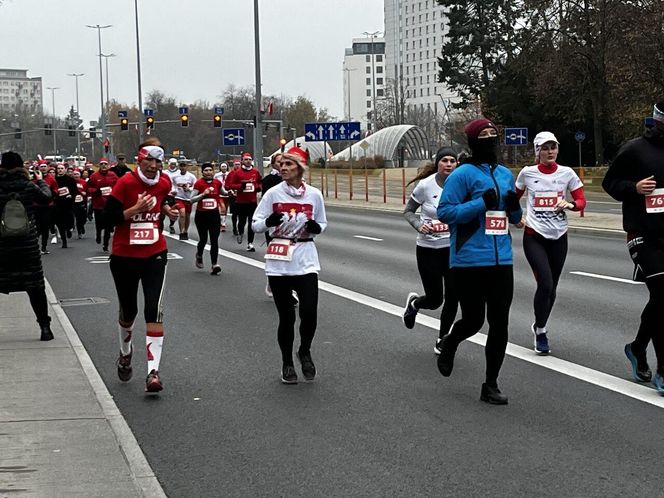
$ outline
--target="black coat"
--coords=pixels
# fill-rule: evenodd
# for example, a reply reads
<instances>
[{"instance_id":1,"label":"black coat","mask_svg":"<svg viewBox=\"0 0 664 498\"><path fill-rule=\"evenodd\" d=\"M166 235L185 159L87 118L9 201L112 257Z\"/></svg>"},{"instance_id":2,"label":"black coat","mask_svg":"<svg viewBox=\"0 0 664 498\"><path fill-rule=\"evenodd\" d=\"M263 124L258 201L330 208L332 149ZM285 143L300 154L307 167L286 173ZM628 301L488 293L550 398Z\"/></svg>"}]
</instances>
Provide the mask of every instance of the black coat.
<instances>
[{"instance_id":1,"label":"black coat","mask_svg":"<svg viewBox=\"0 0 664 498\"><path fill-rule=\"evenodd\" d=\"M40 181L36 184L31 182L23 168L18 168L9 170L0 168L0 214L10 198L9 193L18 193L19 198L25 207L31 220L31 229L29 235L22 237L8 238L4 239L0 236L0 293L6 293L44 288L44 279L38 242L38 234L34 223L33 204L47 204L51 197L51 192L45 181Z\"/></svg>"}]
</instances>

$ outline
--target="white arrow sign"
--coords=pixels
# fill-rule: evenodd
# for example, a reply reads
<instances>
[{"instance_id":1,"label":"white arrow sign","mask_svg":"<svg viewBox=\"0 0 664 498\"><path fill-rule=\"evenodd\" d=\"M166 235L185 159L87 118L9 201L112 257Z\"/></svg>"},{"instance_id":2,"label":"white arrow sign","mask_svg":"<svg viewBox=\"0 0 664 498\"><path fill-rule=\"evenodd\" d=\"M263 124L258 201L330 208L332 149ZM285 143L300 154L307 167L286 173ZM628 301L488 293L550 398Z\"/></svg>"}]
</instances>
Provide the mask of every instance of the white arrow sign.
<instances>
[{"instance_id":1,"label":"white arrow sign","mask_svg":"<svg viewBox=\"0 0 664 498\"><path fill-rule=\"evenodd\" d=\"M309 132L307 132L305 136L311 138L309 139L314 140L316 137L313 133Z\"/></svg>"},{"instance_id":2,"label":"white arrow sign","mask_svg":"<svg viewBox=\"0 0 664 498\"><path fill-rule=\"evenodd\" d=\"M324 136L324 129L322 125L319 125L318 129L317 127L318 132L318 136L319 140L323 140Z\"/></svg>"}]
</instances>

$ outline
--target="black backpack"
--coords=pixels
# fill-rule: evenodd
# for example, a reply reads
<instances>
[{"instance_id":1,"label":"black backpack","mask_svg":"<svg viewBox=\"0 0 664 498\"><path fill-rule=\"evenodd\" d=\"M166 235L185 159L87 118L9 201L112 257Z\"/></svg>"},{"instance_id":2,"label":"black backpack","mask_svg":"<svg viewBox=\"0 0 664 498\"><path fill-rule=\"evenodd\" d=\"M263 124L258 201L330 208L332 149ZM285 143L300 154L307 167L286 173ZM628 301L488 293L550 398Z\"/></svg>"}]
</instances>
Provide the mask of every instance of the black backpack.
<instances>
[{"instance_id":1,"label":"black backpack","mask_svg":"<svg viewBox=\"0 0 664 498\"><path fill-rule=\"evenodd\" d=\"M26 210L17 193L13 192L9 194L10 198L4 207L0 216L0 238L24 237L30 234L30 222Z\"/></svg>"}]
</instances>

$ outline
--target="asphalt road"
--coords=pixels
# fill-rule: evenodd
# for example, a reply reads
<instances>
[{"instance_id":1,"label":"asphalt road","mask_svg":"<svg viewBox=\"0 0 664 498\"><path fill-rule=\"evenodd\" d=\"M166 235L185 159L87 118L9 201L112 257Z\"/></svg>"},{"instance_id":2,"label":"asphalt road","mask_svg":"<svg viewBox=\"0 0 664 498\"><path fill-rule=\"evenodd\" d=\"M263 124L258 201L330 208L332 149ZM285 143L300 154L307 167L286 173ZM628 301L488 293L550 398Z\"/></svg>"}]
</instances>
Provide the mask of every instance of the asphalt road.
<instances>
[{"instance_id":1,"label":"asphalt road","mask_svg":"<svg viewBox=\"0 0 664 498\"><path fill-rule=\"evenodd\" d=\"M651 425L662 417L662 407L629 397L634 391L661 401L654 392L628 382L629 370L621 348L632 336L647 294L643 286L629 284L630 264L622 238L570 234L570 251L550 324L553 358L539 358L531 352L533 278L522 254L520 233L515 233L515 291L511 317L511 347L498 382L511 401L507 407L490 406L478 401L484 368L483 347L469 342L460 346L453 376L444 380L437 371L432 347L437 333L427 317L411 331L405 329L397 315L409 290L421 290L414 255L414 232L400 215L347 209L329 209L329 229L317 241L322 264L319 327L312 352L320 373L315 382L286 387L279 382L280 358L276 341L276 309L263 292L265 278L261 269L263 246L250 255L227 234L222 236L222 274L217 278L193 267L194 243L169 240L169 251L183 258L169 261L162 371L166 389L160 397L143 396L145 359L135 354L135 379L126 385L117 381L114 362L117 356L116 299L107 263L85 259L102 256L93 240L74 241L68 250L54 248L44 261L47 276L58 298L105 297L110 303L64 308L169 496L656 496L662 493L657 465L664 445L664 435ZM578 271L621 279L609 280L569 273ZM628 395L607 388L613 378ZM598 378L594 383L581 380L580 371ZM134 345L143 344L140 332Z\"/></svg>"}]
</instances>

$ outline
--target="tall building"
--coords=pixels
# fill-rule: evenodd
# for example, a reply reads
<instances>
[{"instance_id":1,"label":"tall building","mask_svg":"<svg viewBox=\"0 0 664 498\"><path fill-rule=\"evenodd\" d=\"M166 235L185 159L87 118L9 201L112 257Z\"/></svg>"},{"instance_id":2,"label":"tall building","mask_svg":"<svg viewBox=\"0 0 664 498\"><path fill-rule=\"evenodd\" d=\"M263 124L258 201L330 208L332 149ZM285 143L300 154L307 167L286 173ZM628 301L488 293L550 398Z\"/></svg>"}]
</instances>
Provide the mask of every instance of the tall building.
<instances>
[{"instance_id":1,"label":"tall building","mask_svg":"<svg viewBox=\"0 0 664 498\"><path fill-rule=\"evenodd\" d=\"M27 70L17 69L6 69L0 68L0 113L32 113L30 114L42 113L43 105L42 79L39 77L31 78L27 76Z\"/></svg>"},{"instance_id":2,"label":"tall building","mask_svg":"<svg viewBox=\"0 0 664 498\"><path fill-rule=\"evenodd\" d=\"M386 77L385 52L385 42L383 37L355 38L352 42L352 47L345 50L343 65L343 72L344 112L345 118L351 121L358 121L362 123L362 129L372 131L374 127L373 119L374 107L379 105L379 100L385 96Z\"/></svg>"},{"instance_id":3,"label":"tall building","mask_svg":"<svg viewBox=\"0 0 664 498\"><path fill-rule=\"evenodd\" d=\"M458 101L458 96L452 92L442 83L437 83L438 69L437 59L440 55L447 28L444 10L435 0L384 0L385 44L386 73L388 82L397 87L397 91L403 91L403 99L406 107L417 108L421 111L427 109L436 114L445 114L445 106L451 101Z\"/></svg>"}]
</instances>

